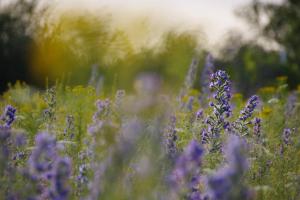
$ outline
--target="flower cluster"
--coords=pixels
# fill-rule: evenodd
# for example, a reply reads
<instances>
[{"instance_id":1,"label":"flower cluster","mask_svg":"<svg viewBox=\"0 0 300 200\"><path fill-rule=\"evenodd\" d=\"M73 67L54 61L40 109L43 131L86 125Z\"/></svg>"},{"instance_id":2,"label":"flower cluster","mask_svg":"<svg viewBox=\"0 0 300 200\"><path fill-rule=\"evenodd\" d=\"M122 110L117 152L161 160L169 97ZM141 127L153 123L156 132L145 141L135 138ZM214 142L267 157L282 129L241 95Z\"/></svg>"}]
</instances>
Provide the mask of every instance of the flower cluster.
<instances>
[{"instance_id":1,"label":"flower cluster","mask_svg":"<svg viewBox=\"0 0 300 200\"><path fill-rule=\"evenodd\" d=\"M71 173L71 161L68 159L70 158L59 158L58 160L57 158L54 169L52 184L52 187L49 195L51 199L56 200L67 200L70 192L69 186L68 188L67 183L70 177Z\"/></svg>"},{"instance_id":2,"label":"flower cluster","mask_svg":"<svg viewBox=\"0 0 300 200\"><path fill-rule=\"evenodd\" d=\"M203 109L200 109L196 112L195 116L197 121L201 120L203 117Z\"/></svg>"},{"instance_id":3,"label":"flower cluster","mask_svg":"<svg viewBox=\"0 0 300 200\"><path fill-rule=\"evenodd\" d=\"M238 120L236 120L233 124L232 122L232 127L241 135L247 135L249 131L249 129L248 125L252 123L253 122L249 121L249 118L251 118L254 112L254 111L258 105L259 101L259 99L257 95L254 95L250 97L244 109L242 110L241 111ZM258 135L260 131L260 118L259 120L258 118L254 120L254 132L258 137Z\"/></svg>"},{"instance_id":4,"label":"flower cluster","mask_svg":"<svg viewBox=\"0 0 300 200\"><path fill-rule=\"evenodd\" d=\"M186 196L190 199L200 199L200 192L199 188L200 180L200 170L201 162L203 154L203 150L201 146L199 145L197 141L193 140L187 145L187 146L181 156L177 159L174 170L173 170L171 175L170 178L170 182L172 187L173 193L175 196L181 193L186 190L188 190L187 194Z\"/></svg>"},{"instance_id":5,"label":"flower cluster","mask_svg":"<svg viewBox=\"0 0 300 200\"><path fill-rule=\"evenodd\" d=\"M56 146L56 141L54 137L45 132L41 133L40 133L36 136L35 143L36 141L36 146L31 155L29 159L29 163L33 172L37 172L39 174L44 174L50 172L53 168L53 164L57 157Z\"/></svg>"},{"instance_id":6,"label":"flower cluster","mask_svg":"<svg viewBox=\"0 0 300 200\"><path fill-rule=\"evenodd\" d=\"M257 139L257 141L261 141L261 119L256 117L255 119L254 117L254 123L253 121L254 125L253 130L254 134Z\"/></svg>"},{"instance_id":7,"label":"flower cluster","mask_svg":"<svg viewBox=\"0 0 300 200\"><path fill-rule=\"evenodd\" d=\"M283 131L282 137L282 141L283 141L285 145L289 145L290 143L290 137L292 133L292 130L289 128L285 128Z\"/></svg>"},{"instance_id":8,"label":"flower cluster","mask_svg":"<svg viewBox=\"0 0 300 200\"><path fill-rule=\"evenodd\" d=\"M242 182L244 175L248 168L248 164L245 156L244 158L245 144L238 136L233 135L229 137L227 147L225 150L225 152L228 164L221 168L216 172L212 175L208 177L207 182L209 189L209 193L210 199L215 200L232 200L249 199L251 195L249 190Z\"/></svg>"},{"instance_id":9,"label":"flower cluster","mask_svg":"<svg viewBox=\"0 0 300 200\"><path fill-rule=\"evenodd\" d=\"M215 73L211 75L211 80L210 87L214 93L213 95L214 101L209 103L210 106L213 107L213 115L208 116L205 122L208 126L207 129L202 131L202 142L206 141L211 144L210 151L216 151L220 150L221 146L219 139L221 130L223 129L228 130L230 129L230 123L224 119L227 118L231 115L231 108L230 104L231 94L231 83L228 74L224 71L219 70Z\"/></svg>"},{"instance_id":10,"label":"flower cluster","mask_svg":"<svg viewBox=\"0 0 300 200\"><path fill-rule=\"evenodd\" d=\"M30 156L29 161L29 165L30 169L29 173L30 177L35 177L36 180L41 183L42 188L38 189L41 190L38 194L39 198L44 198L56 200L58 199L63 200L68 199L69 193L69 189L67 185L68 180L71 174L71 161L68 157L63 158L58 155L56 143L56 139L51 135L46 132L42 132L37 135L35 141L36 145ZM48 185L44 183L53 183Z\"/></svg>"},{"instance_id":11,"label":"flower cluster","mask_svg":"<svg viewBox=\"0 0 300 200\"><path fill-rule=\"evenodd\" d=\"M11 125L15 120L15 116L16 110L13 106L9 105L8 104L5 108L4 112L1 117L1 119L4 123L3 127L4 126L5 127L10 127Z\"/></svg>"},{"instance_id":12,"label":"flower cluster","mask_svg":"<svg viewBox=\"0 0 300 200\"><path fill-rule=\"evenodd\" d=\"M224 117L228 118L231 114L231 108L230 104L231 94L231 83L228 74L224 71L220 70L211 75L211 79L210 88L214 91L213 98L215 99L215 103L211 101L210 106L215 108L214 109L214 113L218 120L224 121L223 120Z\"/></svg>"},{"instance_id":13,"label":"flower cluster","mask_svg":"<svg viewBox=\"0 0 300 200\"><path fill-rule=\"evenodd\" d=\"M102 127L103 125L103 121L110 113L110 100L108 99L104 100L98 100L96 103L97 110L93 116L93 123L88 127L88 131L90 134L94 134L98 132Z\"/></svg>"},{"instance_id":14,"label":"flower cluster","mask_svg":"<svg viewBox=\"0 0 300 200\"><path fill-rule=\"evenodd\" d=\"M241 111L240 115L239 120L244 121L245 121L252 116L253 113L258 104L259 100L257 95L252 95L254 96L251 96L247 103L246 107Z\"/></svg>"},{"instance_id":15,"label":"flower cluster","mask_svg":"<svg viewBox=\"0 0 300 200\"><path fill-rule=\"evenodd\" d=\"M87 172L89 167L88 166L88 165L84 163L80 165L79 168L79 175L77 176L77 180L80 185L85 184L89 183L88 182Z\"/></svg>"},{"instance_id":16,"label":"flower cluster","mask_svg":"<svg viewBox=\"0 0 300 200\"><path fill-rule=\"evenodd\" d=\"M295 161L281 164L284 153L293 153L299 146L293 129L285 128L279 138L274 128L280 128L282 117L276 120L277 114L283 110L280 103L272 104L272 112L267 114L263 111L260 118L255 117L256 110L260 102L259 97L255 95L250 98L243 109L232 117L231 96L231 83L226 72L220 70L211 75L211 83L203 86L211 89L212 95L205 96L205 104L196 101L194 91L185 91L183 108L181 102L171 101L167 95L161 95L157 82L160 78L150 75L142 75L136 84L136 93L130 94L124 99L125 91L118 90L113 100L105 99L97 101L92 120L88 118L93 108L91 104L98 96L93 88L84 94L84 87L80 96L76 90L76 100L72 98L73 90L66 89L65 100L59 96L57 103L54 89L48 90L46 99L49 124L54 128L34 135L34 131L44 129L42 119L34 120L35 116L40 115L43 104L36 105L32 102L15 101L21 110L32 110L33 114L21 113L18 119L18 129L12 129L17 110L8 104L0 118L0 195L5 199L47 199L52 200L81 199L112 199L211 200L229 200L250 199L252 195L250 188L245 184L244 179L251 183L258 194L266 195L267 200L273 194L281 198L291 194L291 199L297 199L292 176L281 183L282 174L294 176L299 170L293 166ZM186 85L191 90L196 63L192 63ZM254 166L249 168L245 154L248 149ZM209 54L206 63L207 72L213 68L212 59ZM291 121L285 120L285 127L296 126L297 118ZM281 145L281 156L273 156L272 150L277 148ZM236 96L233 106L241 107L241 98ZM269 134L263 134L262 129L270 128ZM84 105L84 110L78 111L77 105ZM296 111L294 102L290 110ZM72 99L71 103L65 106L68 99ZM282 97L278 95L278 102L282 102ZM282 192L275 189L282 187ZM275 188L269 192L267 188ZM262 94L262 100L267 98ZM261 181L267 175L268 179ZM89 130L82 130L87 126ZM56 134L61 141L57 141ZM251 132L247 137L242 137ZM223 143L227 138L227 144ZM249 177L247 172L250 169Z\"/></svg>"}]
</instances>

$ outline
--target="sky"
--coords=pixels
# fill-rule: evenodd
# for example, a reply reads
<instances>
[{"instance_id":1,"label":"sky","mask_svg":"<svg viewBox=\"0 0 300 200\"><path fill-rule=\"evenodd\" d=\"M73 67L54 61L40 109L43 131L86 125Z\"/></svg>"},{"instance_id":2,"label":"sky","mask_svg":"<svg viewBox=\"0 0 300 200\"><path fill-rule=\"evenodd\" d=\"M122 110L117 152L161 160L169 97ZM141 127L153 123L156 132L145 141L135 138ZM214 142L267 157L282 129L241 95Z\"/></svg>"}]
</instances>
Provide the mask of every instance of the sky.
<instances>
[{"instance_id":1,"label":"sky","mask_svg":"<svg viewBox=\"0 0 300 200\"><path fill-rule=\"evenodd\" d=\"M175 27L182 30L189 30L200 31L203 36L203 33L209 46L216 46L224 38L229 30L236 30L242 32L247 37L251 37L251 29L244 21L236 16L234 12L238 8L251 2L251 0L56 0L60 8L67 9L71 7L80 9L85 8L95 12L102 12L99 8L106 8L102 10L111 12L113 19L117 22L118 26L125 27L131 24L140 16L148 16L153 26L152 30L155 34L159 31L172 27ZM280 2L280 0L265 0L263 1L276 2Z\"/></svg>"},{"instance_id":2,"label":"sky","mask_svg":"<svg viewBox=\"0 0 300 200\"><path fill-rule=\"evenodd\" d=\"M112 11L115 18L119 20L129 21L137 16L142 15L150 16L154 23L164 24L166 26L177 26L178 28L197 29L201 26L210 41L216 41L228 28L244 28L242 22L235 17L233 12L235 8L250 1L248 0L77 0L67 1L69 0L62 1L60 0L59 4L63 5L64 8L75 7L82 8L84 7L93 10L97 8L105 7L107 9Z\"/></svg>"},{"instance_id":3,"label":"sky","mask_svg":"<svg viewBox=\"0 0 300 200\"><path fill-rule=\"evenodd\" d=\"M198 31L198 32L205 36L206 42L210 47L219 44L229 30L235 30L243 33L245 37L252 37L252 31L248 25L241 19L235 15L234 11L243 6L248 4L253 0L54 0L57 10L67 10L71 8L84 9L97 13L101 13L104 10L110 13L117 26L125 28L135 23L138 18L147 17L151 20L153 36L170 28L176 28L180 30ZM284 0L259 0L265 2L270 2L279 3ZM12 0L0 0L0 1L14 1Z\"/></svg>"}]
</instances>

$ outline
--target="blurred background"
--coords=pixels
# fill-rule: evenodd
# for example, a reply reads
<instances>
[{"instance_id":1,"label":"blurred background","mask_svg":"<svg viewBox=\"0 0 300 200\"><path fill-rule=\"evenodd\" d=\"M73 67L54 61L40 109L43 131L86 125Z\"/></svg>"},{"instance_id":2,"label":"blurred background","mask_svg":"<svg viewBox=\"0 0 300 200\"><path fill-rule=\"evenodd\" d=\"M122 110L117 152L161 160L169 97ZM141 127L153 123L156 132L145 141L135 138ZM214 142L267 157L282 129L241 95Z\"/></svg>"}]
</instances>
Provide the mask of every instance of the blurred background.
<instances>
[{"instance_id":1,"label":"blurred background","mask_svg":"<svg viewBox=\"0 0 300 200\"><path fill-rule=\"evenodd\" d=\"M206 56L210 52L214 58L215 67L228 71L236 85L235 90L246 95L251 94L261 87L274 85L281 81L287 82L290 89L296 88L300 82L300 0L225 0L221 1L213 0L167 0L163 1L155 0L71 0L50 1L34 0L0 0L0 92L5 91L8 87L9 83L14 84L19 80L37 88L43 88L48 84L53 84L59 80L69 85L90 84L109 92L114 88L131 90L136 76L142 73L148 72L157 74L162 78L164 87L171 91L176 90L182 86L185 77L193 58L199 59L197 75L198 79L195 83L194 88L201 88L200 79Z\"/></svg>"}]
</instances>

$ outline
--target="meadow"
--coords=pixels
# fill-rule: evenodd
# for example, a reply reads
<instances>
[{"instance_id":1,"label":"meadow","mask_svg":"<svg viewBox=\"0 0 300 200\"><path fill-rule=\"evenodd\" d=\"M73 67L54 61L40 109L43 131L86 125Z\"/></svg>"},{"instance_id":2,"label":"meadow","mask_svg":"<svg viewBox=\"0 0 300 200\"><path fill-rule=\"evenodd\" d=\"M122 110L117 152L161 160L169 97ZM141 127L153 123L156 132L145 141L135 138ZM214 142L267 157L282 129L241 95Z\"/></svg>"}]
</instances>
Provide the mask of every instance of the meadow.
<instances>
[{"instance_id":1,"label":"meadow","mask_svg":"<svg viewBox=\"0 0 300 200\"><path fill-rule=\"evenodd\" d=\"M0 139L0 199L43 199L62 200L67 199L148 200L243 200L250 199L269 200L300 199L300 172L299 97L300 90L289 91L286 82L286 77L279 77L275 86L264 87L248 98L233 90L235 86L227 72L215 69L208 57L201 76L201 89L194 89L197 67L193 61L179 92L169 92L162 89L163 80L156 74L144 73L137 77L134 86L135 90L127 92L121 88L113 88L111 94L100 93L94 86L69 86L60 81L45 90L39 90L22 83L15 84L2 95L0 103L1 114Z\"/></svg>"}]
</instances>

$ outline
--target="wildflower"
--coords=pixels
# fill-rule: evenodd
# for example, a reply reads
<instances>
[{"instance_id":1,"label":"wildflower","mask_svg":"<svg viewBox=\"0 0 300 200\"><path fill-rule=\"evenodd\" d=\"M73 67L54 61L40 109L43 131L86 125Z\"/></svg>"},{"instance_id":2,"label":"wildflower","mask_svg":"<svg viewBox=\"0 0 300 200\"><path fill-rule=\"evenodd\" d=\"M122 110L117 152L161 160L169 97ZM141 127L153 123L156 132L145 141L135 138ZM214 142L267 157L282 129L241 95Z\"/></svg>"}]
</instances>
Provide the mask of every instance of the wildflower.
<instances>
[{"instance_id":1,"label":"wildflower","mask_svg":"<svg viewBox=\"0 0 300 200\"><path fill-rule=\"evenodd\" d=\"M85 184L89 183L88 182L87 172L89 167L88 166L88 165L84 163L80 165L79 168L79 175L77 176L77 180L80 185Z\"/></svg>"},{"instance_id":2,"label":"wildflower","mask_svg":"<svg viewBox=\"0 0 300 200\"><path fill-rule=\"evenodd\" d=\"M67 124L65 129L64 130L64 136L68 136L67 135L72 139L74 136L75 129L74 118L72 115L68 115L66 118L66 124Z\"/></svg>"},{"instance_id":3,"label":"wildflower","mask_svg":"<svg viewBox=\"0 0 300 200\"><path fill-rule=\"evenodd\" d=\"M205 132L201 132L203 137L205 134L205 139L206 143L209 143L211 152L220 150L221 145L219 140L220 134L222 129L226 130L230 130L230 123L225 120L231 115L231 108L230 104L231 94L231 84L229 80L229 77L225 71L220 70L215 73L211 75L211 80L210 87L214 93L213 94L214 102L210 102L209 104L213 109L213 114L207 117L205 123L207 124L207 128Z\"/></svg>"},{"instance_id":4,"label":"wildflower","mask_svg":"<svg viewBox=\"0 0 300 200\"><path fill-rule=\"evenodd\" d=\"M15 118L16 109L12 106L11 105L7 105L5 108L5 110L1 117L2 121L4 121L5 124L3 125L6 127L10 127L13 122L14 122Z\"/></svg>"},{"instance_id":5,"label":"wildflower","mask_svg":"<svg viewBox=\"0 0 300 200\"><path fill-rule=\"evenodd\" d=\"M39 133L36 137L35 142L36 140L36 147L33 151L29 159L29 163L33 170L39 173L43 173L47 172L51 170L53 166L53 162L55 161L56 157L56 142L55 138L47 133Z\"/></svg>"},{"instance_id":6,"label":"wildflower","mask_svg":"<svg viewBox=\"0 0 300 200\"><path fill-rule=\"evenodd\" d=\"M225 150L225 154L227 159L228 165L225 165L212 175L208 177L207 182L209 190L209 195L212 200L231 200L250 199L250 192L248 188L243 184L243 179L248 167L247 159L244 157L245 143L237 136L233 135L229 137L227 145Z\"/></svg>"},{"instance_id":7,"label":"wildflower","mask_svg":"<svg viewBox=\"0 0 300 200\"><path fill-rule=\"evenodd\" d=\"M285 115L288 117L292 115L295 109L297 100L298 98L297 93L293 92L292 93L288 95L287 102L285 106Z\"/></svg>"},{"instance_id":8,"label":"wildflower","mask_svg":"<svg viewBox=\"0 0 300 200\"><path fill-rule=\"evenodd\" d=\"M258 141L260 141L261 135L261 119L259 118L254 118L254 126L253 130L254 134L256 137Z\"/></svg>"},{"instance_id":9,"label":"wildflower","mask_svg":"<svg viewBox=\"0 0 300 200\"><path fill-rule=\"evenodd\" d=\"M117 172L119 171L115 169L122 169L130 156L133 154L136 147L139 139L139 135L143 129L142 124L139 119L133 118L124 124L119 136L116 140L116 144L112 146L108 146L106 150L107 155L95 169L93 182L91 184L91 189L88 200L98 199L100 194L102 193L105 187L111 187L102 181L108 174L114 177Z\"/></svg>"},{"instance_id":10,"label":"wildflower","mask_svg":"<svg viewBox=\"0 0 300 200\"><path fill-rule=\"evenodd\" d=\"M71 174L71 163L69 159L67 158L59 158L56 162L53 178L52 184L52 188L49 196L50 196L51 199L56 200L64 200L68 199L68 198L70 191L69 192L70 188L67 185L68 180Z\"/></svg>"},{"instance_id":11,"label":"wildflower","mask_svg":"<svg viewBox=\"0 0 300 200\"><path fill-rule=\"evenodd\" d=\"M287 128L286 128L283 130L282 139L285 145L289 145L290 143L290 138L292 131L291 129Z\"/></svg>"},{"instance_id":12,"label":"wildflower","mask_svg":"<svg viewBox=\"0 0 300 200\"><path fill-rule=\"evenodd\" d=\"M26 140L26 136L23 134L18 134L15 136L14 143L17 147L25 146L27 141Z\"/></svg>"},{"instance_id":13,"label":"wildflower","mask_svg":"<svg viewBox=\"0 0 300 200\"><path fill-rule=\"evenodd\" d=\"M211 75L211 79L210 88L214 91L213 98L215 99L215 103L211 102L209 106L214 107L214 111L215 117L219 120L223 117L229 117L231 113L230 98L231 100L231 84L229 80L229 77L225 71L220 70L215 73Z\"/></svg>"},{"instance_id":14,"label":"wildflower","mask_svg":"<svg viewBox=\"0 0 300 200\"><path fill-rule=\"evenodd\" d=\"M93 116L93 123L88 127L88 131L90 134L94 134L98 132L103 126L103 124L106 118L109 116L110 112L110 100L108 99L104 100L98 100L96 103L97 110Z\"/></svg>"},{"instance_id":15,"label":"wildflower","mask_svg":"<svg viewBox=\"0 0 300 200\"><path fill-rule=\"evenodd\" d=\"M11 133L11 129L9 127L1 126L0 127L0 141L4 141L8 139L10 137Z\"/></svg>"},{"instance_id":16,"label":"wildflower","mask_svg":"<svg viewBox=\"0 0 300 200\"><path fill-rule=\"evenodd\" d=\"M97 109L97 112L94 114L93 119L93 120L97 120L99 118L107 116L110 112L110 100L108 99L103 100L105 101L99 100L96 102Z\"/></svg>"},{"instance_id":17,"label":"wildflower","mask_svg":"<svg viewBox=\"0 0 300 200\"><path fill-rule=\"evenodd\" d=\"M177 134L175 129L176 127L176 118L175 116L171 116L169 124L167 128L166 127L165 135L166 151L168 156L172 159L174 159L177 155L177 146L176 148Z\"/></svg>"},{"instance_id":18,"label":"wildflower","mask_svg":"<svg viewBox=\"0 0 300 200\"><path fill-rule=\"evenodd\" d=\"M117 90L115 97L115 107L119 109L121 107L123 99L124 98L126 93L125 94L125 90Z\"/></svg>"},{"instance_id":19,"label":"wildflower","mask_svg":"<svg viewBox=\"0 0 300 200\"><path fill-rule=\"evenodd\" d=\"M258 104L258 96L256 95L252 95L254 96L251 96L247 103L246 107L241 111L240 115L239 120L244 121L245 121L252 116L253 113Z\"/></svg>"},{"instance_id":20,"label":"wildflower","mask_svg":"<svg viewBox=\"0 0 300 200\"><path fill-rule=\"evenodd\" d=\"M197 141L193 140L192 140L185 149L181 156L176 160L175 168L174 169L172 173L170 178L170 182L172 187L173 193L181 193L181 190L188 189L190 193L186 196L195 197L200 195L199 187L200 179L200 171L201 161L203 154L203 150L201 146L199 145Z\"/></svg>"},{"instance_id":21,"label":"wildflower","mask_svg":"<svg viewBox=\"0 0 300 200\"><path fill-rule=\"evenodd\" d=\"M129 154L133 149L132 145L136 143L137 142L139 138L139 134L141 133L142 129L143 128L142 123L139 119L135 118L132 119L125 123L120 134L120 136L118 139L118 143L117 147L119 152L117 153L121 153L121 152Z\"/></svg>"},{"instance_id":22,"label":"wildflower","mask_svg":"<svg viewBox=\"0 0 300 200\"><path fill-rule=\"evenodd\" d=\"M203 144L207 144L209 141L209 134L207 130L206 129L202 129L201 134L201 143Z\"/></svg>"},{"instance_id":23,"label":"wildflower","mask_svg":"<svg viewBox=\"0 0 300 200\"><path fill-rule=\"evenodd\" d=\"M232 126L240 135L244 136L248 134L249 132L249 127L248 127L252 122L248 119L252 117L253 113L259 102L259 99L257 95L254 95L250 97L244 109L242 110L241 110L239 118L233 124L232 122ZM258 133L258 126L260 126L260 122L258 118L254 121L254 122L256 130L255 130L257 135Z\"/></svg>"},{"instance_id":24,"label":"wildflower","mask_svg":"<svg viewBox=\"0 0 300 200\"><path fill-rule=\"evenodd\" d=\"M286 147L291 144L291 142L290 138L292 134L293 131L294 133L295 129L286 128L283 130L282 137L282 142L280 146L280 155L283 155L285 147Z\"/></svg>"},{"instance_id":25,"label":"wildflower","mask_svg":"<svg viewBox=\"0 0 300 200\"><path fill-rule=\"evenodd\" d=\"M210 76L213 72L214 71L214 67L213 58L211 54L210 53L206 55L205 63L204 67L202 71L201 78L202 94L202 95L206 95L210 93L209 82L210 84Z\"/></svg>"},{"instance_id":26,"label":"wildflower","mask_svg":"<svg viewBox=\"0 0 300 200\"><path fill-rule=\"evenodd\" d=\"M25 157L25 153L23 152L18 152L13 156L13 160L19 160L24 158Z\"/></svg>"},{"instance_id":27,"label":"wildflower","mask_svg":"<svg viewBox=\"0 0 300 200\"><path fill-rule=\"evenodd\" d=\"M199 120L203 118L203 109L199 109L196 113L196 120Z\"/></svg>"}]
</instances>

